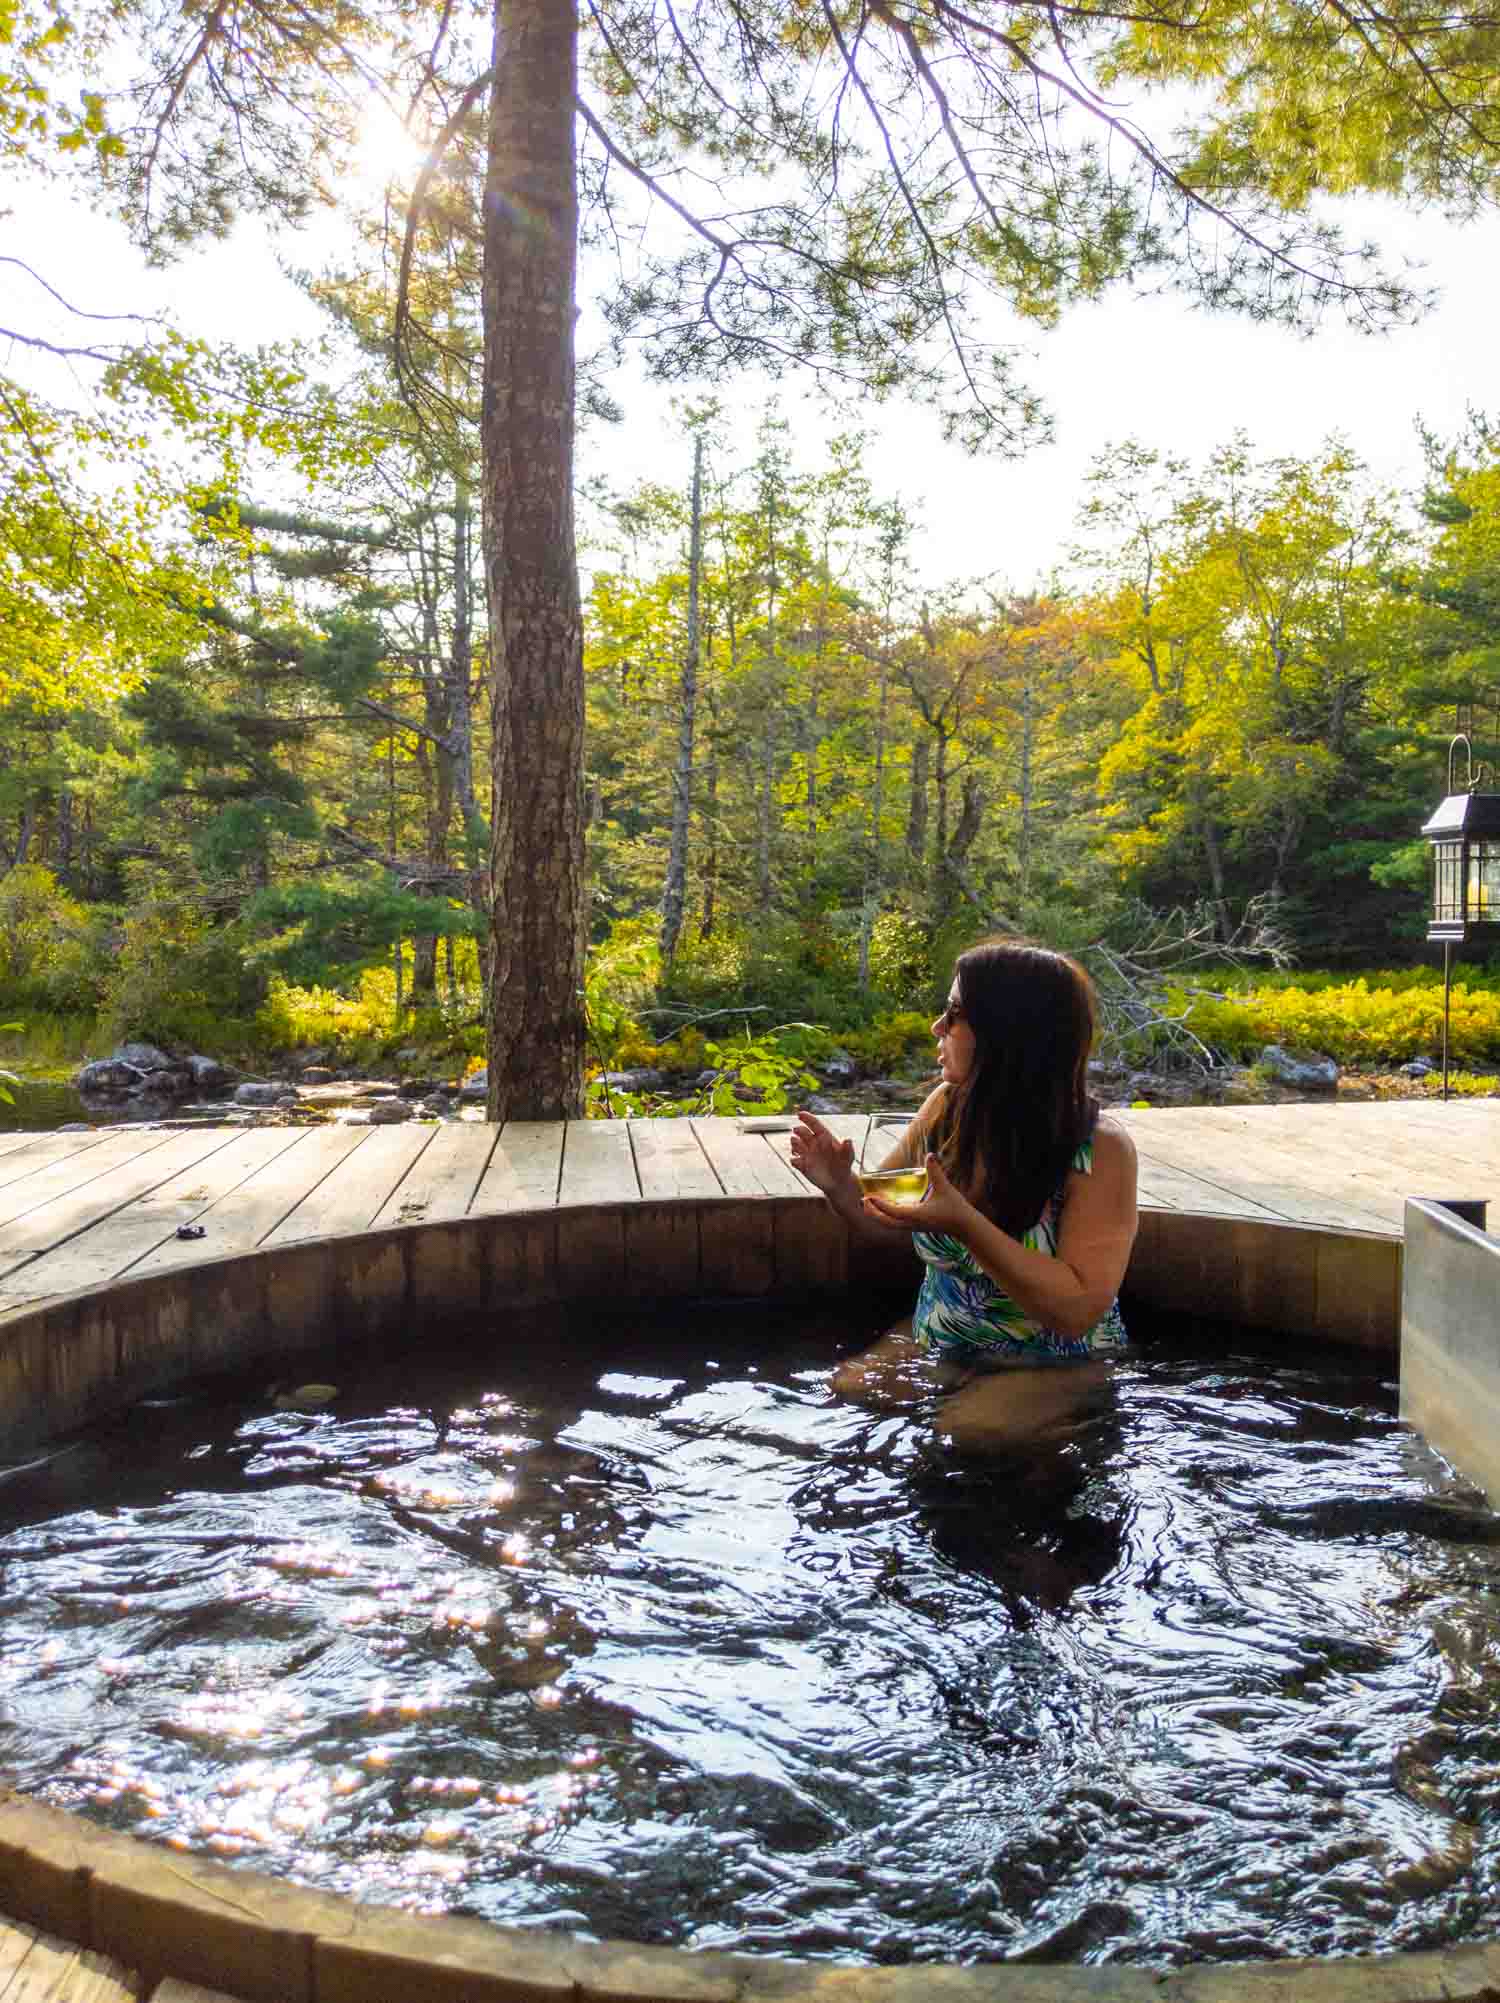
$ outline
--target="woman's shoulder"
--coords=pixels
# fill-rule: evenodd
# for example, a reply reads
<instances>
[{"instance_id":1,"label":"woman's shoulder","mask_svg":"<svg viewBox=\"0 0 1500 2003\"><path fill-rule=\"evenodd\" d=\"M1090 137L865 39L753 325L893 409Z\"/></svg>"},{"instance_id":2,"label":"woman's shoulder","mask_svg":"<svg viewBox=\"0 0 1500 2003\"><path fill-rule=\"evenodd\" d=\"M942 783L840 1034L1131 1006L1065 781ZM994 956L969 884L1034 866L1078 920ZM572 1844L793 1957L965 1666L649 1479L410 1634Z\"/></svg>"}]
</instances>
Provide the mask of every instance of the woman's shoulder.
<instances>
[{"instance_id":1,"label":"woman's shoulder","mask_svg":"<svg viewBox=\"0 0 1500 2003\"><path fill-rule=\"evenodd\" d=\"M1099 1113L1088 1146L1091 1156L1090 1166L1093 1173L1135 1173L1137 1155L1133 1138L1126 1127L1106 1113Z\"/></svg>"},{"instance_id":2,"label":"woman's shoulder","mask_svg":"<svg viewBox=\"0 0 1500 2003\"><path fill-rule=\"evenodd\" d=\"M1093 1130L1073 1158L1073 1174L1103 1174L1136 1168L1136 1142L1130 1138L1130 1130L1105 1114L1100 1114L1093 1124Z\"/></svg>"},{"instance_id":3,"label":"woman's shoulder","mask_svg":"<svg viewBox=\"0 0 1500 2003\"><path fill-rule=\"evenodd\" d=\"M1109 1113L1101 1111L1097 1116L1092 1137L1096 1147L1103 1142L1107 1149L1123 1150L1132 1156L1136 1152L1133 1138L1125 1125Z\"/></svg>"}]
</instances>

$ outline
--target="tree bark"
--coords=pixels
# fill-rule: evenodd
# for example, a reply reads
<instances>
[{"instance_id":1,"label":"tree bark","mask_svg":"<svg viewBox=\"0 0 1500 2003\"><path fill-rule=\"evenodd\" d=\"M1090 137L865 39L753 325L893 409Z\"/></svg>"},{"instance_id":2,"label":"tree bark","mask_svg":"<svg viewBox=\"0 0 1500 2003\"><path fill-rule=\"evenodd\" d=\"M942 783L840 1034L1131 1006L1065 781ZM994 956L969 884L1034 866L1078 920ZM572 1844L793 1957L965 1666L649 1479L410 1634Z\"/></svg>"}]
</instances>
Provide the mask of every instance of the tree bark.
<instances>
[{"instance_id":1,"label":"tree bark","mask_svg":"<svg viewBox=\"0 0 1500 2003\"><path fill-rule=\"evenodd\" d=\"M453 606L450 647L444 666L448 719L447 748L463 837L464 866L467 874L468 900L478 924L477 944L482 984L487 991L490 954L488 931L490 913L486 861L489 833L477 798L474 780L473 722L473 609L471 595L471 508L468 481L459 475L454 487Z\"/></svg>"},{"instance_id":2,"label":"tree bark","mask_svg":"<svg viewBox=\"0 0 1500 2003\"><path fill-rule=\"evenodd\" d=\"M678 748L674 771L668 863L663 893L660 956L663 978L669 978L682 925L685 902L694 750L695 717L700 656L700 626L699 607L702 558L702 480L703 440L701 434L694 440L686 630L680 689Z\"/></svg>"},{"instance_id":3,"label":"tree bark","mask_svg":"<svg viewBox=\"0 0 1500 2003\"><path fill-rule=\"evenodd\" d=\"M575 11L552 0L494 0L493 74L485 196L483 440L492 678L491 970L487 1035L489 1120L580 1117L585 1036L581 999L586 919L584 854L582 629L573 514L574 340L577 240L575 121L577 34Z\"/></svg>"},{"instance_id":4,"label":"tree bark","mask_svg":"<svg viewBox=\"0 0 1500 2003\"><path fill-rule=\"evenodd\" d=\"M705 848L702 872L702 904L698 936L705 940L712 936L715 927L719 856L718 823L718 718L717 705L711 687L706 694L710 727L702 790Z\"/></svg>"},{"instance_id":5,"label":"tree bark","mask_svg":"<svg viewBox=\"0 0 1500 2003\"><path fill-rule=\"evenodd\" d=\"M918 736L912 747L905 851L913 865L919 869L925 852L928 816L928 781L930 748L927 736L924 732Z\"/></svg>"},{"instance_id":6,"label":"tree bark","mask_svg":"<svg viewBox=\"0 0 1500 2003\"><path fill-rule=\"evenodd\" d=\"M868 992L870 985L870 957L874 925L879 914L883 888L882 852L882 828L889 677L887 645L883 642L880 659L872 797L859 942L858 976L861 992Z\"/></svg>"}]
</instances>

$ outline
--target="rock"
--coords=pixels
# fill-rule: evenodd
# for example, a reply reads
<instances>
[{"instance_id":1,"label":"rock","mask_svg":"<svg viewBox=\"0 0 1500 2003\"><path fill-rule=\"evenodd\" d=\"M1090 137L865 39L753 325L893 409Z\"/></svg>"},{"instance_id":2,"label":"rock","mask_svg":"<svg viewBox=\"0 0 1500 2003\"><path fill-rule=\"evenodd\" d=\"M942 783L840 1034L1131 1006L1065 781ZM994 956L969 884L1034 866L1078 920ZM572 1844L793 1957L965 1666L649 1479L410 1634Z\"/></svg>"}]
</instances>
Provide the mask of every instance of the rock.
<instances>
[{"instance_id":1,"label":"rock","mask_svg":"<svg viewBox=\"0 0 1500 2003\"><path fill-rule=\"evenodd\" d=\"M1275 1082L1296 1090L1323 1092L1332 1092L1337 1088L1339 1068L1333 1058L1314 1054L1302 1060L1278 1045L1264 1047L1260 1054L1259 1067L1268 1072Z\"/></svg>"},{"instance_id":2,"label":"rock","mask_svg":"<svg viewBox=\"0 0 1500 2003\"><path fill-rule=\"evenodd\" d=\"M211 1092L228 1089L232 1085L234 1074L230 1068L214 1058L195 1053L188 1056L185 1061L196 1088L201 1091Z\"/></svg>"},{"instance_id":3,"label":"rock","mask_svg":"<svg viewBox=\"0 0 1500 2003\"><path fill-rule=\"evenodd\" d=\"M810 1095L800 1102L805 1110L821 1115L837 1114L841 1110L838 1105L826 1098L816 1095Z\"/></svg>"},{"instance_id":4,"label":"rock","mask_svg":"<svg viewBox=\"0 0 1500 2003\"><path fill-rule=\"evenodd\" d=\"M422 1053L419 1047L413 1046L407 1046L396 1051L395 1055L397 1063L414 1063L421 1057Z\"/></svg>"},{"instance_id":5,"label":"rock","mask_svg":"<svg viewBox=\"0 0 1500 2003\"><path fill-rule=\"evenodd\" d=\"M304 1085L332 1085L333 1075L326 1064L304 1064L298 1075Z\"/></svg>"},{"instance_id":6,"label":"rock","mask_svg":"<svg viewBox=\"0 0 1500 2003\"><path fill-rule=\"evenodd\" d=\"M1399 1067L1401 1075L1414 1079L1421 1079L1433 1074L1439 1067L1426 1057L1419 1057Z\"/></svg>"},{"instance_id":7,"label":"rock","mask_svg":"<svg viewBox=\"0 0 1500 2003\"><path fill-rule=\"evenodd\" d=\"M92 1126L86 1122L68 1122L55 1130L62 1133L93 1132Z\"/></svg>"},{"instance_id":8,"label":"rock","mask_svg":"<svg viewBox=\"0 0 1500 2003\"><path fill-rule=\"evenodd\" d=\"M717 1083L721 1075L720 1071L716 1069L705 1069L697 1074L693 1082L698 1089L705 1089Z\"/></svg>"},{"instance_id":9,"label":"rock","mask_svg":"<svg viewBox=\"0 0 1500 2003\"><path fill-rule=\"evenodd\" d=\"M468 1102L481 1101L487 1098L488 1087L487 1080L487 1069L482 1068L465 1078L459 1092L460 1099Z\"/></svg>"},{"instance_id":10,"label":"rock","mask_svg":"<svg viewBox=\"0 0 1500 2003\"><path fill-rule=\"evenodd\" d=\"M667 1073L647 1067L604 1073L601 1081L611 1089L632 1093L661 1091L667 1084Z\"/></svg>"},{"instance_id":11,"label":"rock","mask_svg":"<svg viewBox=\"0 0 1500 2003\"><path fill-rule=\"evenodd\" d=\"M380 1102L397 1097L399 1089L396 1084L386 1081L364 1083L357 1096L357 1104L372 1101Z\"/></svg>"},{"instance_id":12,"label":"rock","mask_svg":"<svg viewBox=\"0 0 1500 2003\"><path fill-rule=\"evenodd\" d=\"M112 1054L113 1059L133 1065L140 1071L151 1072L170 1069L176 1061L156 1046L143 1042L132 1041L118 1045Z\"/></svg>"},{"instance_id":13,"label":"rock","mask_svg":"<svg viewBox=\"0 0 1500 2003\"><path fill-rule=\"evenodd\" d=\"M256 1107L266 1107L294 1101L296 1094L281 1082L248 1082L240 1085L234 1091L233 1104Z\"/></svg>"},{"instance_id":14,"label":"rock","mask_svg":"<svg viewBox=\"0 0 1500 2003\"><path fill-rule=\"evenodd\" d=\"M402 1081L398 1088L400 1097L411 1100L422 1099L440 1088L437 1081L427 1078L414 1078Z\"/></svg>"},{"instance_id":15,"label":"rock","mask_svg":"<svg viewBox=\"0 0 1500 2003\"><path fill-rule=\"evenodd\" d=\"M73 1081L75 1089L82 1093L123 1094L139 1089L147 1074L130 1062L113 1057L84 1065Z\"/></svg>"},{"instance_id":16,"label":"rock","mask_svg":"<svg viewBox=\"0 0 1500 2003\"><path fill-rule=\"evenodd\" d=\"M884 1078L869 1081L869 1090L881 1099L919 1105L927 1095L928 1085L926 1081L915 1082Z\"/></svg>"},{"instance_id":17,"label":"rock","mask_svg":"<svg viewBox=\"0 0 1500 2003\"><path fill-rule=\"evenodd\" d=\"M409 1103L398 1098L391 1098L372 1105L368 1113L369 1124L396 1124L410 1120L413 1116L413 1108Z\"/></svg>"},{"instance_id":18,"label":"rock","mask_svg":"<svg viewBox=\"0 0 1500 2003\"><path fill-rule=\"evenodd\" d=\"M136 1093L169 1098L190 1098L197 1088L193 1074L185 1063L147 1073Z\"/></svg>"},{"instance_id":19,"label":"rock","mask_svg":"<svg viewBox=\"0 0 1500 2003\"><path fill-rule=\"evenodd\" d=\"M835 1086L854 1084L860 1075L859 1065L848 1053L841 1050L835 1052L824 1062L816 1067L825 1082Z\"/></svg>"}]
</instances>

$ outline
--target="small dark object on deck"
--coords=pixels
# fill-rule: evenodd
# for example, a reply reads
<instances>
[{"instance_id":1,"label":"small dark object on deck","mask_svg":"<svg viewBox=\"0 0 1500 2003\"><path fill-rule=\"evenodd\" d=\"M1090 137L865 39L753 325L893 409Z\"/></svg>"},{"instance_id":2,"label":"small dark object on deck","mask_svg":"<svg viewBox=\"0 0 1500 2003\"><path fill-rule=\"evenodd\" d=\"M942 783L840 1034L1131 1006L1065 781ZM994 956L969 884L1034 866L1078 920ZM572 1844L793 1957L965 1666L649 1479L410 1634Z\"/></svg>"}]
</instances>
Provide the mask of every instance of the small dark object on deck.
<instances>
[{"instance_id":1,"label":"small dark object on deck","mask_svg":"<svg viewBox=\"0 0 1500 2003\"><path fill-rule=\"evenodd\" d=\"M176 1237L181 1240L198 1240L206 1237L206 1227L196 1224L181 1224L176 1231Z\"/></svg>"}]
</instances>

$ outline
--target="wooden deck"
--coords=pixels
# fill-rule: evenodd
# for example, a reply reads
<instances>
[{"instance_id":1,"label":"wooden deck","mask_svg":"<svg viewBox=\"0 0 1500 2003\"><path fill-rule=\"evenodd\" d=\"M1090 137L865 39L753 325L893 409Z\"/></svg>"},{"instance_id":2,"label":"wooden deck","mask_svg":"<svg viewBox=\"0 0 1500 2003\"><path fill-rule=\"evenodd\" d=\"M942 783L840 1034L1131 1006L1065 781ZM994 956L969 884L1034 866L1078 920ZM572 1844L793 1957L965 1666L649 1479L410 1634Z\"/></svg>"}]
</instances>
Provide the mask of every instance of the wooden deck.
<instances>
[{"instance_id":1,"label":"wooden deck","mask_svg":"<svg viewBox=\"0 0 1500 2003\"><path fill-rule=\"evenodd\" d=\"M27 1925L0 1920L0 2003L142 2003L147 1994L138 1975L104 1956L49 1935ZM171 1977L152 1987L147 2003L233 2003L233 1999Z\"/></svg>"},{"instance_id":2,"label":"wooden deck","mask_svg":"<svg viewBox=\"0 0 1500 2003\"><path fill-rule=\"evenodd\" d=\"M0 1317L50 1297L239 1253L404 1224L599 1204L659 1207L676 1199L813 1197L789 1161L787 1129L757 1133L753 1122L709 1119L538 1124L244 1129L230 1126L0 1136ZM1399 1237L1405 1195L1490 1198L1500 1213L1500 1101L1406 1102L1344 1105L1136 1110L1118 1114L1137 1142L1144 1209ZM848 1114L829 1123L861 1149L871 1132L872 1116ZM868 1151L877 1160L889 1143L877 1132ZM183 1225L201 1227L202 1237L178 1238Z\"/></svg>"}]
</instances>

